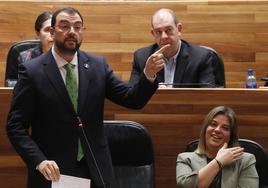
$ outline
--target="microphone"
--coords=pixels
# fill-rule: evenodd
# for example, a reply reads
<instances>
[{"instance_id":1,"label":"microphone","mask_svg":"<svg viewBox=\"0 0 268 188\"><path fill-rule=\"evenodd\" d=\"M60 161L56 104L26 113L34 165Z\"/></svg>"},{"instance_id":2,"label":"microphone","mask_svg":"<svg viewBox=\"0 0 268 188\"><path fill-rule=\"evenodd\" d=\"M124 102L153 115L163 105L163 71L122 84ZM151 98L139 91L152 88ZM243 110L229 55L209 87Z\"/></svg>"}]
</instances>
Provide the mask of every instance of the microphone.
<instances>
[{"instance_id":1,"label":"microphone","mask_svg":"<svg viewBox=\"0 0 268 188\"><path fill-rule=\"evenodd\" d=\"M173 86L174 88L178 87L193 88L205 87L205 86L209 88L213 88L217 87L217 86L210 83L159 83L159 86L163 85L164 86Z\"/></svg>"},{"instance_id":2,"label":"microphone","mask_svg":"<svg viewBox=\"0 0 268 188\"><path fill-rule=\"evenodd\" d=\"M93 160L95 166L97 170L98 175L103 185L103 188L106 188L106 183L105 185L104 179L101 172L99 168L99 166L97 162L91 146L88 140L84 130L83 124L79 116L77 116L77 119L79 123L78 125L81 131L83 137L86 143L88 149L90 153Z\"/></svg>"},{"instance_id":3,"label":"microphone","mask_svg":"<svg viewBox=\"0 0 268 188\"><path fill-rule=\"evenodd\" d=\"M261 78L262 81L268 81L268 77L264 77L266 78Z\"/></svg>"},{"instance_id":4,"label":"microphone","mask_svg":"<svg viewBox=\"0 0 268 188\"><path fill-rule=\"evenodd\" d=\"M266 78L261 78L262 81L265 81L264 87L265 85L267 88L268 84L268 77L264 77Z\"/></svg>"}]
</instances>

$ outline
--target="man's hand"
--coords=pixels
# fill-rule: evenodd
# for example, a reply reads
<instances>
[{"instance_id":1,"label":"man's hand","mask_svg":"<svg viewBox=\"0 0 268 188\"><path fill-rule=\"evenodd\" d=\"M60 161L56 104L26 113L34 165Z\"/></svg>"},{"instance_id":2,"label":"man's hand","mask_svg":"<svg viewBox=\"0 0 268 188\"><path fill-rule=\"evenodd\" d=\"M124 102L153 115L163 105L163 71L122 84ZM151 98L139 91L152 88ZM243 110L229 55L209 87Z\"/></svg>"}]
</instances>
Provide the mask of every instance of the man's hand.
<instances>
[{"instance_id":1,"label":"man's hand","mask_svg":"<svg viewBox=\"0 0 268 188\"><path fill-rule=\"evenodd\" d=\"M148 58L146 62L146 64L144 70L145 75L150 78L155 78L156 74L157 73L164 67L163 52L167 50L170 46L170 44L168 44L162 47Z\"/></svg>"},{"instance_id":2,"label":"man's hand","mask_svg":"<svg viewBox=\"0 0 268 188\"><path fill-rule=\"evenodd\" d=\"M225 143L222 148L218 151L216 158L223 166L230 164L242 158L243 153L244 149L245 148L237 147L227 148L227 143Z\"/></svg>"},{"instance_id":3,"label":"man's hand","mask_svg":"<svg viewBox=\"0 0 268 188\"><path fill-rule=\"evenodd\" d=\"M43 160L45 161L43 161L37 166L37 170L44 175L45 178L50 181L58 181L60 177L60 173L59 168L55 161Z\"/></svg>"}]
</instances>

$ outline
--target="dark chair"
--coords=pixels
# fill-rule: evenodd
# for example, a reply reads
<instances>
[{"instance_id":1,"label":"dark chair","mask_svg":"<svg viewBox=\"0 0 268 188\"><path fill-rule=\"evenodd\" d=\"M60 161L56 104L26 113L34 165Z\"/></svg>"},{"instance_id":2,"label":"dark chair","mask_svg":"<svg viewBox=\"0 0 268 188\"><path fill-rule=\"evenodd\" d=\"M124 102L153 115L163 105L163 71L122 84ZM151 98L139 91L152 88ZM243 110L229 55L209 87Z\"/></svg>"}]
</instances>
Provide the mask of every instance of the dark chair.
<instances>
[{"instance_id":1,"label":"dark chair","mask_svg":"<svg viewBox=\"0 0 268 188\"><path fill-rule=\"evenodd\" d=\"M5 85L7 88L9 81L15 80L13 81L17 80L18 74L17 76L18 70L18 57L20 53L21 52L37 46L38 45L40 45L40 41L38 40L22 40L24 41L17 42L12 45L8 53L7 58L6 66L5 79Z\"/></svg>"},{"instance_id":2,"label":"dark chair","mask_svg":"<svg viewBox=\"0 0 268 188\"><path fill-rule=\"evenodd\" d=\"M265 78L261 78L262 81L265 81L264 86L267 87L268 87L268 74Z\"/></svg>"},{"instance_id":3,"label":"dark chair","mask_svg":"<svg viewBox=\"0 0 268 188\"><path fill-rule=\"evenodd\" d=\"M141 125L135 122L129 121L104 121L105 132L107 136L109 145L116 178L112 188L154 188L154 159L152 142L150 136L145 128Z\"/></svg>"},{"instance_id":4,"label":"dark chair","mask_svg":"<svg viewBox=\"0 0 268 188\"><path fill-rule=\"evenodd\" d=\"M254 155L256 159L256 169L258 173L259 177L259 184L260 182L259 188L268 188L268 157L264 150L262 146L254 141L246 139L238 139L240 146L244 148L244 151L249 153L254 154ZM200 140L194 140L188 144L185 151L187 152L191 152L195 150L197 148L198 142Z\"/></svg>"},{"instance_id":5,"label":"dark chair","mask_svg":"<svg viewBox=\"0 0 268 188\"><path fill-rule=\"evenodd\" d=\"M226 87L225 78L225 74L224 63L222 59L218 53L213 48L206 46L200 46L202 47L208 50L210 50L208 51L212 54L213 60L213 66L214 70L215 80L216 87L221 87L225 88Z\"/></svg>"}]
</instances>

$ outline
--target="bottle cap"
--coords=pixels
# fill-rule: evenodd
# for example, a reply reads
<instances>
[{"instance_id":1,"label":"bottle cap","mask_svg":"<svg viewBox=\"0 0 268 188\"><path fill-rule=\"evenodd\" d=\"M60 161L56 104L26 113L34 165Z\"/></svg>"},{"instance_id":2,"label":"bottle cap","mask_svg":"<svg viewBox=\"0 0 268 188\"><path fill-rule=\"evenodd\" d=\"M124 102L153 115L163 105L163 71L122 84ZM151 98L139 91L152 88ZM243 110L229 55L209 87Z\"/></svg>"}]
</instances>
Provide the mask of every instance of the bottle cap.
<instances>
[{"instance_id":1,"label":"bottle cap","mask_svg":"<svg viewBox=\"0 0 268 188\"><path fill-rule=\"evenodd\" d=\"M253 75L253 69L248 69L248 75Z\"/></svg>"}]
</instances>

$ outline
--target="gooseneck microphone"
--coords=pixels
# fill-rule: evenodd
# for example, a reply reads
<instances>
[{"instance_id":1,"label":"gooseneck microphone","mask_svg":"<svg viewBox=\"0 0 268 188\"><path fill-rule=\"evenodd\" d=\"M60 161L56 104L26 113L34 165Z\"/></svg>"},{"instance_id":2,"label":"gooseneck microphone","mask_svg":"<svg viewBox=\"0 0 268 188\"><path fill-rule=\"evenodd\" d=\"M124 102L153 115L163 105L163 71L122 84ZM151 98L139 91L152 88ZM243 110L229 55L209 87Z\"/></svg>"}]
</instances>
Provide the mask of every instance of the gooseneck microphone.
<instances>
[{"instance_id":1,"label":"gooseneck microphone","mask_svg":"<svg viewBox=\"0 0 268 188\"><path fill-rule=\"evenodd\" d=\"M84 129L83 124L79 116L77 116L77 119L79 123L78 125L82 133L82 137L83 136L86 143L88 149L90 153L94 164L97 170L98 175L103 185L103 188L106 188L106 183L105 185L104 179L100 170L99 166L97 162L91 146L90 145L90 144L85 133Z\"/></svg>"}]
</instances>

